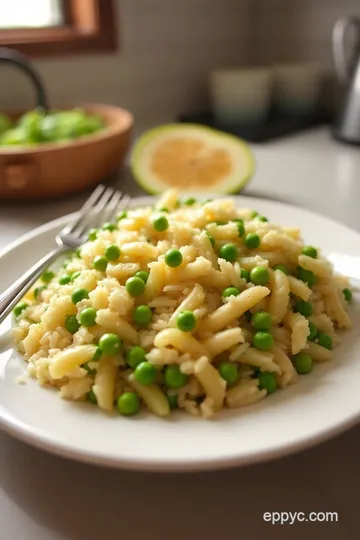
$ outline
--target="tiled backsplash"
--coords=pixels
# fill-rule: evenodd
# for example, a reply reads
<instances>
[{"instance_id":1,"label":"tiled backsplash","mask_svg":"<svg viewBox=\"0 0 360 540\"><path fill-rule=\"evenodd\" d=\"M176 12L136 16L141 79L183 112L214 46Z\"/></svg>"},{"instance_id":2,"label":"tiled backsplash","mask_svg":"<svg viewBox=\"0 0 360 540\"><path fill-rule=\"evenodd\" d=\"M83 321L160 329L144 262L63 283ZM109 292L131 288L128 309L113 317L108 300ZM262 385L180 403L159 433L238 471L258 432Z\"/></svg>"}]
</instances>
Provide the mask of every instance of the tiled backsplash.
<instances>
[{"instance_id":1,"label":"tiled backsplash","mask_svg":"<svg viewBox=\"0 0 360 540\"><path fill-rule=\"evenodd\" d=\"M252 35L251 40L252 44L250 61L257 64L265 64L275 62L302 61L314 61L324 63L329 67L333 65L332 58L332 29L337 19L343 16L352 14L360 16L360 0L252 0L252 14L251 21Z\"/></svg>"},{"instance_id":2,"label":"tiled backsplash","mask_svg":"<svg viewBox=\"0 0 360 540\"><path fill-rule=\"evenodd\" d=\"M52 104L70 104L83 101L105 102L122 105L132 110L143 122L169 120L178 112L203 106L207 94L206 81L209 70L216 67L242 65L248 63L249 47L249 23L251 0L118 0L119 14L120 49L117 54L97 56L75 56L71 58L38 60L36 64L46 84ZM11 68L1 66L0 109L27 107L31 106L33 96L23 74Z\"/></svg>"}]
</instances>

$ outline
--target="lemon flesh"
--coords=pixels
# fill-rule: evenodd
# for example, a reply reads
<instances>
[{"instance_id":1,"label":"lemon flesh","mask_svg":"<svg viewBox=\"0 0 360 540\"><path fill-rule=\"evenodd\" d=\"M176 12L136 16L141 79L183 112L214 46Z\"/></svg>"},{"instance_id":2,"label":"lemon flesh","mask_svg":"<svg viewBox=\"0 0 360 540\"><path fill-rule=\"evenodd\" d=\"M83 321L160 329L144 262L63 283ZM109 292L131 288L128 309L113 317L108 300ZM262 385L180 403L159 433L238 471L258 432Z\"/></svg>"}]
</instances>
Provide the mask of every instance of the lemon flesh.
<instances>
[{"instance_id":1,"label":"lemon flesh","mask_svg":"<svg viewBox=\"0 0 360 540\"><path fill-rule=\"evenodd\" d=\"M171 124L149 130L139 138L134 147L131 158L131 169L136 180L147 192L155 194L160 193L169 188L176 188L183 192L190 191L204 192L233 193L239 191L250 179L254 171L254 158L249 146L239 138L204 126L192 124Z\"/></svg>"}]
</instances>

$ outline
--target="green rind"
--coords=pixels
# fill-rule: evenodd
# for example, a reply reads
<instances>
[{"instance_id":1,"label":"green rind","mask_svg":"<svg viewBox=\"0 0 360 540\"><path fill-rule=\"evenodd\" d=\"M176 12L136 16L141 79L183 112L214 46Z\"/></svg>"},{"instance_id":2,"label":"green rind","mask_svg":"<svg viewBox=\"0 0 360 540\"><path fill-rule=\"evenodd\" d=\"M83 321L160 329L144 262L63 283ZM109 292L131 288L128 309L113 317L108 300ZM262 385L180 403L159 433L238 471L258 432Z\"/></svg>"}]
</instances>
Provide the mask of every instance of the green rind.
<instances>
[{"instance_id":1,"label":"green rind","mask_svg":"<svg viewBox=\"0 0 360 540\"><path fill-rule=\"evenodd\" d=\"M140 171L138 166L143 148L155 137L163 132L181 130L191 127L214 134L219 137L229 139L239 145L248 157L249 161L249 171L247 175L243 177L236 188L223 191L217 193L230 194L237 194L250 180L255 172L256 164L254 155L247 143L234 135L229 134L204 125L194 123L178 124L175 123L162 125L151 129L145 132L136 142L133 148L130 159L130 166L132 174L137 183L149 194L156 195L163 191L157 190L150 187Z\"/></svg>"}]
</instances>

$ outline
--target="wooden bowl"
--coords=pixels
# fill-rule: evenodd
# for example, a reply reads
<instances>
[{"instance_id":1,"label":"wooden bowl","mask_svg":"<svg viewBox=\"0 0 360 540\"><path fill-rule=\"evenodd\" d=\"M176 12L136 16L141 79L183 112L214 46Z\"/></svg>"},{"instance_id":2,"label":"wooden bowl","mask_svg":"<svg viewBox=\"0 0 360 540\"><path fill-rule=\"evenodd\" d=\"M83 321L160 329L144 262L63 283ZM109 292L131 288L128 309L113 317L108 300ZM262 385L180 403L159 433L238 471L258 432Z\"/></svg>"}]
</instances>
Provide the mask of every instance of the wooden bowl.
<instances>
[{"instance_id":1,"label":"wooden bowl","mask_svg":"<svg viewBox=\"0 0 360 540\"><path fill-rule=\"evenodd\" d=\"M100 182L110 174L122 165L130 144L133 121L133 116L127 111L118 107L96 104L87 104L81 106L87 113L98 115L104 120L106 127L98 132L70 142L45 143L32 147L16 147L0 148L0 200L7 199L31 199L54 198L75 193ZM8 114L15 119L21 116L26 110Z\"/></svg>"}]
</instances>

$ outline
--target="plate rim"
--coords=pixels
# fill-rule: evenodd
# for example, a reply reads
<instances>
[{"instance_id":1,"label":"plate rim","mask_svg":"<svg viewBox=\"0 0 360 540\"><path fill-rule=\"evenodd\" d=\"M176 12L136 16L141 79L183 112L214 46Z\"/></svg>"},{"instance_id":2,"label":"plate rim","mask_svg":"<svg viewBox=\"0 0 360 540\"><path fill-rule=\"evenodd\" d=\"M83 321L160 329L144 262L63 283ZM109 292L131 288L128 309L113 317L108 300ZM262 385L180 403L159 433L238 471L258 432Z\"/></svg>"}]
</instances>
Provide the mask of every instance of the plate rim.
<instances>
[{"instance_id":1,"label":"plate rim","mask_svg":"<svg viewBox=\"0 0 360 540\"><path fill-rule=\"evenodd\" d=\"M212 458L196 458L177 460L173 459L165 460L134 458L117 458L95 453L90 450L79 450L69 444L54 441L38 432L35 428L30 428L22 422L7 419L7 414L3 415L3 408L0 406L0 429L17 440L39 449L61 457L83 463L114 469L148 472L178 473L185 472L202 472L229 469L235 467L240 467L272 461L310 449L322 443L335 438L358 424L360 420L360 410L344 422L330 429L326 429L292 444L283 443L273 450L254 451L243 457L236 456Z\"/></svg>"},{"instance_id":2,"label":"plate rim","mask_svg":"<svg viewBox=\"0 0 360 540\"><path fill-rule=\"evenodd\" d=\"M264 462L280 458L312 447L339 435L359 423L360 419L360 409L330 428L326 428L291 443L280 443L276 448L269 450L252 451L243 456L220 456L216 458L196 457L164 460L136 458L115 457L96 453L90 449L85 450L74 447L69 442L57 441L22 422L11 417L0 403L0 429L18 440L37 448L65 458L91 464L113 468L141 471L166 472L187 472L216 470ZM0 263L7 254L17 249L27 242L66 223L75 218L78 212L73 212L45 223L22 235L0 251ZM240 195L229 195L229 197L251 203L261 202L284 208L299 210L311 217L315 217L343 229L343 233L350 232L360 237L360 233L344 224L315 212L290 204L270 199ZM146 205L157 199L157 196L146 195L132 198L132 203L136 206ZM216 198L223 198L227 195L217 194L192 193L201 199L209 196Z\"/></svg>"}]
</instances>

